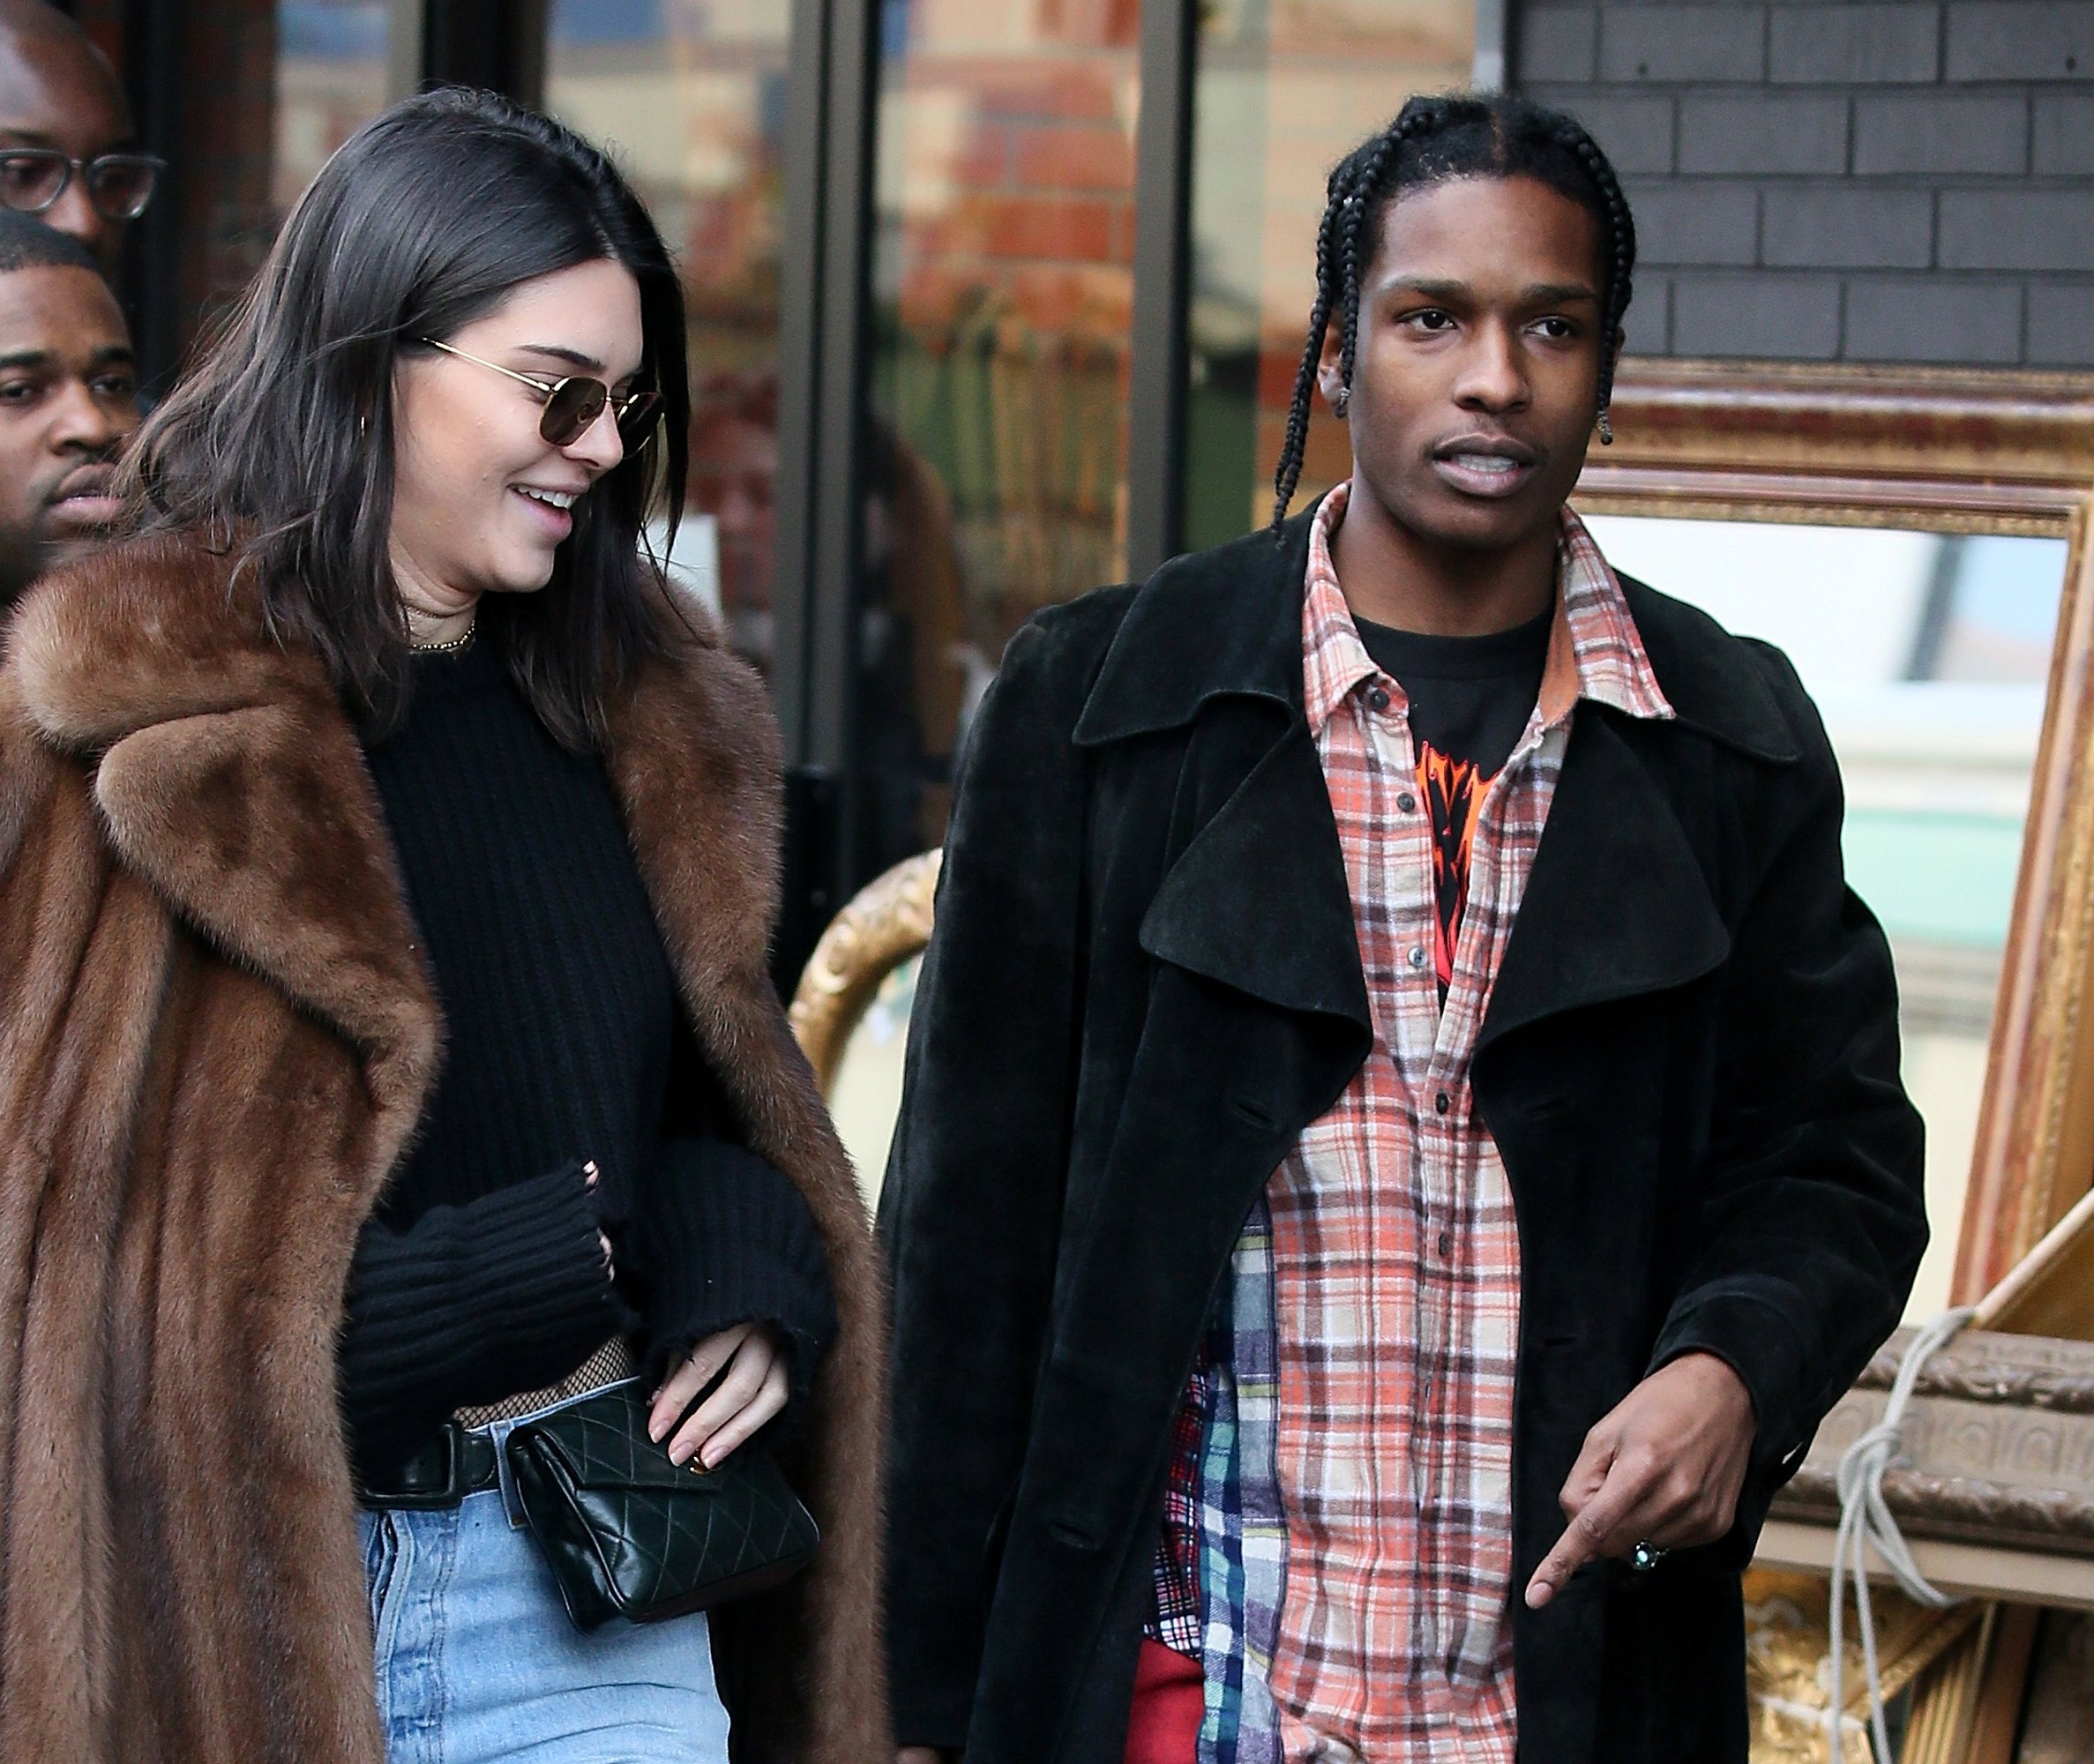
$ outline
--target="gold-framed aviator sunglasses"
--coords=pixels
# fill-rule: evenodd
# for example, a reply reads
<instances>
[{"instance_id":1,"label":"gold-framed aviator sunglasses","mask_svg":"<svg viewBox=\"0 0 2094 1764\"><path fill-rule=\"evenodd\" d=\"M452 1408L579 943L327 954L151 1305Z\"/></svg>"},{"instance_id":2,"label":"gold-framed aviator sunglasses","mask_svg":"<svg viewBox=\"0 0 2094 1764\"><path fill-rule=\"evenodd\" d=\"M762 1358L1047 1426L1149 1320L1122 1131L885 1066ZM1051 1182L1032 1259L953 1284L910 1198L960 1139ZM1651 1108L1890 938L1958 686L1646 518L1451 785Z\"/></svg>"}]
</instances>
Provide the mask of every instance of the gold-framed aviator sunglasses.
<instances>
[{"instance_id":1,"label":"gold-framed aviator sunglasses","mask_svg":"<svg viewBox=\"0 0 2094 1764\"><path fill-rule=\"evenodd\" d=\"M495 371L536 392L544 400L540 428L542 437L553 447L567 447L587 432L610 404L622 439L631 448L647 440L662 399L658 392L646 389L616 396L602 380L588 376L544 377L513 370L433 338L424 337L415 340L448 355Z\"/></svg>"}]
</instances>

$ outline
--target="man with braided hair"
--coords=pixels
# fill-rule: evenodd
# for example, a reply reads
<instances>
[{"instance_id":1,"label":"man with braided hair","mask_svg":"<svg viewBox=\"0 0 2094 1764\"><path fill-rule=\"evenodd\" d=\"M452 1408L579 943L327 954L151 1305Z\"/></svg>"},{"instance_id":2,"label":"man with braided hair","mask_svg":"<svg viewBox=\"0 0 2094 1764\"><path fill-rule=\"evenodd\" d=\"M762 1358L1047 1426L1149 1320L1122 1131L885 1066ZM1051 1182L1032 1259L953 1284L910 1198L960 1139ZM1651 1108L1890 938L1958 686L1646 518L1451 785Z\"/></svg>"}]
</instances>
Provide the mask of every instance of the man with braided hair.
<instances>
[{"instance_id":1,"label":"man with braided hair","mask_svg":"<svg viewBox=\"0 0 2094 1764\"><path fill-rule=\"evenodd\" d=\"M1566 502L1607 409L1635 257L1632 218L1606 158L1574 120L1512 96L1417 99L1334 171L1273 527L1041 616L1013 641L964 759L884 1204L894 1282L890 1641L893 1708L905 1757L998 1764L1743 1764L1747 1750L1739 1570L1820 1418L1897 1320L1925 1240L1919 1122L1901 1088L1888 946L1841 874L1841 785L1820 721L1783 656L1612 571ZM1350 478L1290 519L1311 400L1320 393L1350 429Z\"/></svg>"}]
</instances>

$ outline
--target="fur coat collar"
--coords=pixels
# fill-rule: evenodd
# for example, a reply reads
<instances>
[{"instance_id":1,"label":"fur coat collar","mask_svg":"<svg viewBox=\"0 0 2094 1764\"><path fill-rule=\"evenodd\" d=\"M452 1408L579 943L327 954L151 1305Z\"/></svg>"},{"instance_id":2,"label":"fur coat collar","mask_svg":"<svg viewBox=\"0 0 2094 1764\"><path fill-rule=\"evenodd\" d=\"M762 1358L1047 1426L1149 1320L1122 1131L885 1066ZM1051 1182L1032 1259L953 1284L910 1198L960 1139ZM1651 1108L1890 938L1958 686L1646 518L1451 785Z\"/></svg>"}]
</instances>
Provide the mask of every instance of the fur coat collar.
<instances>
[{"instance_id":1,"label":"fur coat collar","mask_svg":"<svg viewBox=\"0 0 2094 1764\"><path fill-rule=\"evenodd\" d=\"M223 559L175 539L131 541L44 581L19 609L0 675L0 1758L378 1760L367 1617L333 1380L332 1340L354 1237L413 1132L437 1065L442 1026L359 743L316 657L277 647ZM777 749L761 683L704 631L647 670L616 708L605 760L688 1011L752 1145L796 1181L826 1237L843 1331L819 1381L801 1484L826 1533L819 1566L787 1593L736 1607L715 1625L741 1753L844 1764L886 1750L877 1621L881 1313L878 1267L856 1185L769 983L765 957L777 898Z\"/></svg>"}]
</instances>

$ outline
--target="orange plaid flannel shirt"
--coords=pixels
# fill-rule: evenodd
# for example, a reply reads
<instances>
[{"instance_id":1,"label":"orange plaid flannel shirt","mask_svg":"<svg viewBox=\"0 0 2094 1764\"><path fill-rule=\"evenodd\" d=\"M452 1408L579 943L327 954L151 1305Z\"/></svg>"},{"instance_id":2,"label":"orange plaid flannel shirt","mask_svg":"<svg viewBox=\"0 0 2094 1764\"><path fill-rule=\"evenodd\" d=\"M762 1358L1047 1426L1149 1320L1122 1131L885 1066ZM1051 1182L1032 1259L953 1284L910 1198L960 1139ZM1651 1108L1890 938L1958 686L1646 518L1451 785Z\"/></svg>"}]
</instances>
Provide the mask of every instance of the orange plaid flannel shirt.
<instances>
[{"instance_id":1,"label":"orange plaid flannel shirt","mask_svg":"<svg viewBox=\"0 0 2094 1764\"><path fill-rule=\"evenodd\" d=\"M1520 1252L1512 1200L1499 1154L1472 1104L1470 1063L1550 808L1577 700L1589 698L1637 717L1671 717L1615 579L1574 513L1563 512L1557 615L1538 702L1526 730L1476 812L1465 905L1442 1005L1432 827L1400 684L1380 674L1357 635L1330 558L1350 488L1341 485L1320 506L1312 537L1303 621L1305 706L1336 818L1376 1028L1372 1052L1337 1104L1306 1130L1269 1185L1278 1374L1276 1472L1287 1519L1286 1572L1270 1678L1286 1760L1512 1764L1516 1746L1510 1638L1512 1436L1520 1303Z\"/></svg>"}]
</instances>

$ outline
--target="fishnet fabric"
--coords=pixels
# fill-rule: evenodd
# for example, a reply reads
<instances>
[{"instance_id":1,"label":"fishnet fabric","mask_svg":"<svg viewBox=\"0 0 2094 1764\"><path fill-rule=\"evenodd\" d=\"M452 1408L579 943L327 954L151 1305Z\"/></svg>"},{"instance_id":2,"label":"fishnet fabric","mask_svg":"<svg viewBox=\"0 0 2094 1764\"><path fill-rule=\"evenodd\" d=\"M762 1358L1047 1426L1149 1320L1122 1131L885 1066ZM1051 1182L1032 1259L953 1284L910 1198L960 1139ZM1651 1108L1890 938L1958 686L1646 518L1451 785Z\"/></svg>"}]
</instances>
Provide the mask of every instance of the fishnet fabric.
<instances>
[{"instance_id":1,"label":"fishnet fabric","mask_svg":"<svg viewBox=\"0 0 2094 1764\"><path fill-rule=\"evenodd\" d=\"M637 1360L628 1339L614 1335L572 1372L553 1386L515 1394L491 1404L460 1408L453 1418L467 1429L483 1427L497 1422L516 1419L637 1375Z\"/></svg>"}]
</instances>

